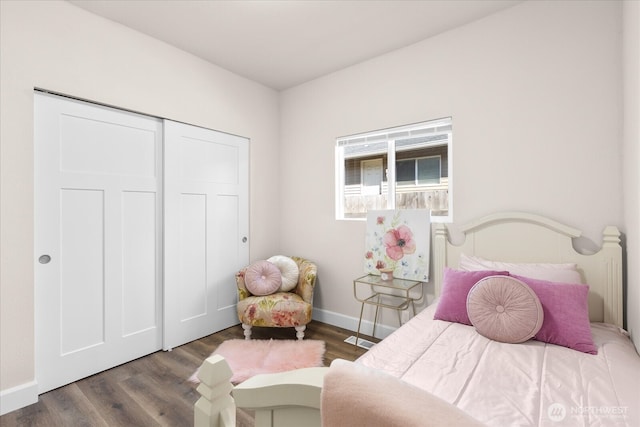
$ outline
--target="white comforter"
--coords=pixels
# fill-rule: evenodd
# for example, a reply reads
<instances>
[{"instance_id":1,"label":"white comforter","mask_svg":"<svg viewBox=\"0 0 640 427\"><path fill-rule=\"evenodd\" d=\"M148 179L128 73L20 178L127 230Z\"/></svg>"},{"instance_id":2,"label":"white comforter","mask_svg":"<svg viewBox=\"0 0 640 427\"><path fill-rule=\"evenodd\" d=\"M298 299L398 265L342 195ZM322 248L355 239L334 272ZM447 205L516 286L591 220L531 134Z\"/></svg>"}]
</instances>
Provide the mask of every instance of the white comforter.
<instances>
[{"instance_id":1,"label":"white comforter","mask_svg":"<svg viewBox=\"0 0 640 427\"><path fill-rule=\"evenodd\" d=\"M436 304L430 306L361 357L357 362L369 367L380 369L434 394L464 410L478 420L492 426L640 426L640 359L632 343L620 329L606 324L592 324L593 337L598 349L598 355L590 355L566 348L531 340L521 344L508 344L492 341L476 333L474 327L432 319Z\"/></svg>"}]
</instances>

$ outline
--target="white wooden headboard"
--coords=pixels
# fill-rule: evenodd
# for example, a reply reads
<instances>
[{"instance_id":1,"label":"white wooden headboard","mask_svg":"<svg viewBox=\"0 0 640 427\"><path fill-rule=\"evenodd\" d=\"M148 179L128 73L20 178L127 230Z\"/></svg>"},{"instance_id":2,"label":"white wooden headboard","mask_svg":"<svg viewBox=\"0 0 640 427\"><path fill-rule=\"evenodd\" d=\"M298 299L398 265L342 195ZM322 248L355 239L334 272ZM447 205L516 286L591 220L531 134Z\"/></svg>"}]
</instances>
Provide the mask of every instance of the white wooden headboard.
<instances>
[{"instance_id":1,"label":"white wooden headboard","mask_svg":"<svg viewBox=\"0 0 640 427\"><path fill-rule=\"evenodd\" d=\"M606 322L622 327L623 323L622 286L622 249L620 243L620 231L614 226L607 226L603 232L603 241L601 249L595 254L586 255L579 253L574 249L572 240L582 235L581 231L541 216L519 212L505 212L487 216L460 227L460 231L464 234L464 242L457 246L450 242L447 225L437 223L432 226L433 274L436 296L440 295L444 266L457 268L460 254L473 255L495 261L541 263L576 263L585 283L590 286L589 299L589 313L591 322Z\"/></svg>"}]
</instances>

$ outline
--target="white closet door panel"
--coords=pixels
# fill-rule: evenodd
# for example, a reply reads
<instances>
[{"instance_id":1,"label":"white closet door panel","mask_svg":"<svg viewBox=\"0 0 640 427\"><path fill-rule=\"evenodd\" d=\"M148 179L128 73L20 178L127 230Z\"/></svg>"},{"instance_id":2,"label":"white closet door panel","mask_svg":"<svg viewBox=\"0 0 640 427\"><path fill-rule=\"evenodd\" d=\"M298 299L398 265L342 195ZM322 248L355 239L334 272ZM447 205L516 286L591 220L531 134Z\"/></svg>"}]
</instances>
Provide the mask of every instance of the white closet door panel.
<instances>
[{"instance_id":1,"label":"white closet door panel","mask_svg":"<svg viewBox=\"0 0 640 427\"><path fill-rule=\"evenodd\" d=\"M101 117L90 117L67 114L60 115L60 132L61 170L67 172L77 172L93 174L100 174L146 176L156 176L156 135L155 130L141 128L137 123L123 122L120 112L110 112ZM115 120L115 122L109 122L105 120Z\"/></svg>"},{"instance_id":2,"label":"white closet door panel","mask_svg":"<svg viewBox=\"0 0 640 427\"><path fill-rule=\"evenodd\" d=\"M104 192L97 190L75 190L63 189L61 193L60 256L60 353L64 355L105 343L104 307L105 284L104 245Z\"/></svg>"},{"instance_id":3,"label":"white closet door panel","mask_svg":"<svg viewBox=\"0 0 640 427\"><path fill-rule=\"evenodd\" d=\"M165 193L165 287L164 348L168 349L237 324L235 273L248 263L248 139L166 120L164 126L165 162L164 175Z\"/></svg>"},{"instance_id":4,"label":"white closet door panel","mask_svg":"<svg viewBox=\"0 0 640 427\"><path fill-rule=\"evenodd\" d=\"M127 336L158 327L159 313L159 290L157 285L160 281L158 276L159 266L157 262L158 258L158 243L156 239L158 226L155 220L157 203L156 194L151 192L133 191L122 192L123 253L122 280L122 307L123 311L122 328L123 335Z\"/></svg>"},{"instance_id":5,"label":"white closet door panel","mask_svg":"<svg viewBox=\"0 0 640 427\"><path fill-rule=\"evenodd\" d=\"M181 176L185 181L202 182L208 182L221 184L226 183L238 183L240 163L239 164L240 147L233 145L233 139L237 137L224 134L220 134L218 139L214 145L209 141L194 138L184 137L181 146Z\"/></svg>"},{"instance_id":6,"label":"white closet door panel","mask_svg":"<svg viewBox=\"0 0 640 427\"><path fill-rule=\"evenodd\" d=\"M35 158L35 236L36 378L41 393L161 349L161 260L161 175L162 123L156 119L46 94L36 93L34 138Z\"/></svg>"},{"instance_id":7,"label":"white closet door panel","mask_svg":"<svg viewBox=\"0 0 640 427\"><path fill-rule=\"evenodd\" d=\"M207 314L207 235L206 194L180 194L180 245L182 249L178 254L180 266L180 274L179 278L180 288L178 303L179 307L180 321L187 321Z\"/></svg>"},{"instance_id":8,"label":"white closet door panel","mask_svg":"<svg viewBox=\"0 0 640 427\"><path fill-rule=\"evenodd\" d=\"M216 239L209 244L213 249L214 254L210 259L210 268L214 271L220 271L220 275L213 279L217 282L215 286L216 292L216 307L220 312L233 315L231 319L225 321L238 321L235 309L237 302L237 290L235 284L235 274L237 270L230 271L225 269L225 265L234 265L242 254L244 243L236 237L237 230L241 228L240 220L241 216L239 198L235 195L226 195L222 194L217 197L213 208L218 219L216 223L217 227L211 235ZM232 282L235 286L227 286ZM228 310L231 306L235 310Z\"/></svg>"}]
</instances>

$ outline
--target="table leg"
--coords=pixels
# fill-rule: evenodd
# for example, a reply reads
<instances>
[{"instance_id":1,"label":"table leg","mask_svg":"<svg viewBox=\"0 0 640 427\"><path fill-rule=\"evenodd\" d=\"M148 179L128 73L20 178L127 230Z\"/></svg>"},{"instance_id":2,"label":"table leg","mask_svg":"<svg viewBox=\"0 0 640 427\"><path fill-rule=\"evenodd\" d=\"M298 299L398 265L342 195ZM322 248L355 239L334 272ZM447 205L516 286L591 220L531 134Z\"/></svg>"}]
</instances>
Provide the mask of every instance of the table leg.
<instances>
[{"instance_id":1,"label":"table leg","mask_svg":"<svg viewBox=\"0 0 640 427\"><path fill-rule=\"evenodd\" d=\"M373 331L372 336L375 337L376 325L377 323L378 313L380 305L380 294L379 296L378 294L376 307L374 320Z\"/></svg>"},{"instance_id":2,"label":"table leg","mask_svg":"<svg viewBox=\"0 0 640 427\"><path fill-rule=\"evenodd\" d=\"M365 303L364 302L361 304L361 308L359 320L356 337L355 344L353 345L357 346L359 337L359 334L361 326L363 311Z\"/></svg>"}]
</instances>

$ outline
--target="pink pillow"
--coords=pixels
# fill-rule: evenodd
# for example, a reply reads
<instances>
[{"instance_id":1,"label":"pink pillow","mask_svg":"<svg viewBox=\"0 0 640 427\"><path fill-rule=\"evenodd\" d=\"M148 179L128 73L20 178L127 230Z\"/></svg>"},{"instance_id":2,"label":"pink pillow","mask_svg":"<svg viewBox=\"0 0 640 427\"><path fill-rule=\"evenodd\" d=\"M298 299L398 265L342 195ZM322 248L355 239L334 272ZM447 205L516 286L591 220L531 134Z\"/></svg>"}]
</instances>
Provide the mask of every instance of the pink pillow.
<instances>
[{"instance_id":1,"label":"pink pillow","mask_svg":"<svg viewBox=\"0 0 640 427\"><path fill-rule=\"evenodd\" d=\"M543 325L543 310L539 299L533 290L522 281L508 276L490 276L479 281L472 287L467 298L467 310L470 321L480 334L492 340L508 343L519 343L527 341L536 335Z\"/></svg>"},{"instance_id":2,"label":"pink pillow","mask_svg":"<svg viewBox=\"0 0 640 427\"><path fill-rule=\"evenodd\" d=\"M254 295L261 296L268 295L278 291L282 283L282 276L279 268L271 262L265 260L261 260L252 264L246 268L244 277L246 289Z\"/></svg>"},{"instance_id":3,"label":"pink pillow","mask_svg":"<svg viewBox=\"0 0 640 427\"><path fill-rule=\"evenodd\" d=\"M434 315L434 319L460 323L464 324L471 325L467 312L466 303L468 293L475 283L486 277L496 275L508 275L507 271L467 271L457 270L445 267L443 275L443 280L441 294L436 311Z\"/></svg>"},{"instance_id":4,"label":"pink pillow","mask_svg":"<svg viewBox=\"0 0 640 427\"><path fill-rule=\"evenodd\" d=\"M473 256L462 253L459 259L459 269L470 271L489 270L503 270L507 271L512 275L516 274L537 279L566 283L576 283L581 281L581 277L578 271L575 263L516 263L486 260L480 257Z\"/></svg>"},{"instance_id":5,"label":"pink pillow","mask_svg":"<svg viewBox=\"0 0 640 427\"><path fill-rule=\"evenodd\" d=\"M531 287L540 300L544 313L544 321L540 331L534 336L536 340L559 345L590 354L597 354L597 350L592 337L588 312L588 285L551 282L514 275L512 276L521 280Z\"/></svg>"}]
</instances>

